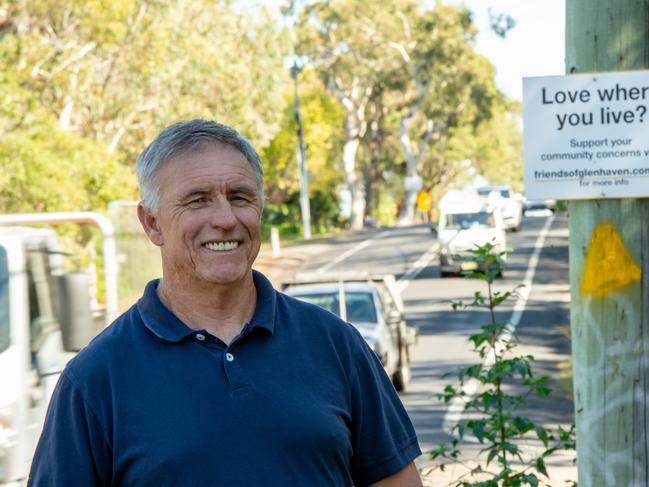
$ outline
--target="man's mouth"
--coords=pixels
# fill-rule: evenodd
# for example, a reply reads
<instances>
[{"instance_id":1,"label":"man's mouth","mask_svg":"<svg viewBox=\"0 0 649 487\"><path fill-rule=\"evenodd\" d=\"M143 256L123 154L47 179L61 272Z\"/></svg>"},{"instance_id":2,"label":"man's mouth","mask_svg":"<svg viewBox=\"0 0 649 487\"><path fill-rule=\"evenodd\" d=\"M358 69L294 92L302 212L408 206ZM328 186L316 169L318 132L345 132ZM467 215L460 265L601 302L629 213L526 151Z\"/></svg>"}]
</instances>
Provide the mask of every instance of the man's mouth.
<instances>
[{"instance_id":1,"label":"man's mouth","mask_svg":"<svg viewBox=\"0 0 649 487\"><path fill-rule=\"evenodd\" d=\"M202 246L207 249L213 251L227 251L236 249L239 245L239 241L227 241L223 242L208 242L203 244Z\"/></svg>"}]
</instances>

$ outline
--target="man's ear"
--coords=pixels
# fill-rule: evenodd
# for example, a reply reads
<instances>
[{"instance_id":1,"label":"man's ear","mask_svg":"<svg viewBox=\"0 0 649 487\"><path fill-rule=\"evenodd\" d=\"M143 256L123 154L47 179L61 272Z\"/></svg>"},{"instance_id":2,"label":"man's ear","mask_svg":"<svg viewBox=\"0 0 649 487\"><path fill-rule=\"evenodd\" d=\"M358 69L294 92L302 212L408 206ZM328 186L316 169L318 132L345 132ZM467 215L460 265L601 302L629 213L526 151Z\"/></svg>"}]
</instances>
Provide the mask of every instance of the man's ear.
<instances>
[{"instance_id":1,"label":"man's ear","mask_svg":"<svg viewBox=\"0 0 649 487\"><path fill-rule=\"evenodd\" d=\"M163 246L163 236L160 229L157 215L151 210L147 208L140 202L137 207L137 213L141 224L150 241L157 246Z\"/></svg>"}]
</instances>

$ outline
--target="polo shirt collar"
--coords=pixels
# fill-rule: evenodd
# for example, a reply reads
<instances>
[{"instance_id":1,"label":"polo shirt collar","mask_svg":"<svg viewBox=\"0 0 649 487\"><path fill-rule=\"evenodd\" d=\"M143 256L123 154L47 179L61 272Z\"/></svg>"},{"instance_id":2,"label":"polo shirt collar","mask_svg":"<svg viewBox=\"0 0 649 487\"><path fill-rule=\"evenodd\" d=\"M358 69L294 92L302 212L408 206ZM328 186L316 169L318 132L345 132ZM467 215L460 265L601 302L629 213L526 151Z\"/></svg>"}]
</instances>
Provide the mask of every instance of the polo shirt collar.
<instances>
[{"instance_id":1,"label":"polo shirt collar","mask_svg":"<svg viewBox=\"0 0 649 487\"><path fill-rule=\"evenodd\" d=\"M274 330L276 305L276 292L271 283L263 274L253 269L253 281L257 291L257 301L255 311L250 322L251 328L260 328L268 330L272 334Z\"/></svg>"},{"instance_id":2,"label":"polo shirt collar","mask_svg":"<svg viewBox=\"0 0 649 487\"><path fill-rule=\"evenodd\" d=\"M190 335L195 331L188 327L161 302L156 291L161 279L156 279L149 282L146 286L143 295L136 305L140 315L146 327L158 337L167 341L174 342L178 342Z\"/></svg>"},{"instance_id":3,"label":"polo shirt collar","mask_svg":"<svg viewBox=\"0 0 649 487\"><path fill-rule=\"evenodd\" d=\"M148 329L161 339L172 342L178 342L197 331L190 328L168 309L160 300L156 292L160 279L151 280L146 286L143 295L136 305L143 322ZM268 279L259 272L253 270L253 281L257 291L257 302L254 314L250 322L250 327L264 329L271 333L274 331L276 292Z\"/></svg>"}]
</instances>

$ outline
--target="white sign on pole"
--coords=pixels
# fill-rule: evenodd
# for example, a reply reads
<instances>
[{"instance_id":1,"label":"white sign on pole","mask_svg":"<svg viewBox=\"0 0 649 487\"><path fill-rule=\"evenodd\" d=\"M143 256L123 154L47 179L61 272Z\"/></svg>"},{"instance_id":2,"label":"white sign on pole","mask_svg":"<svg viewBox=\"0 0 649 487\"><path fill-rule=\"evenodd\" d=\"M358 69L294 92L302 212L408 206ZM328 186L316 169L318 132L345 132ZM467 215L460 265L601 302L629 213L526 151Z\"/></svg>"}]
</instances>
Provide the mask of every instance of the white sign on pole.
<instances>
[{"instance_id":1,"label":"white sign on pole","mask_svg":"<svg viewBox=\"0 0 649 487\"><path fill-rule=\"evenodd\" d=\"M411 191L418 191L422 188L423 184L423 180L419 175L415 174L416 175L410 176L405 178L405 186L406 190Z\"/></svg>"},{"instance_id":2,"label":"white sign on pole","mask_svg":"<svg viewBox=\"0 0 649 487\"><path fill-rule=\"evenodd\" d=\"M531 199L579 199L649 197L649 71L634 71L523 78L523 107L526 196Z\"/></svg>"}]
</instances>

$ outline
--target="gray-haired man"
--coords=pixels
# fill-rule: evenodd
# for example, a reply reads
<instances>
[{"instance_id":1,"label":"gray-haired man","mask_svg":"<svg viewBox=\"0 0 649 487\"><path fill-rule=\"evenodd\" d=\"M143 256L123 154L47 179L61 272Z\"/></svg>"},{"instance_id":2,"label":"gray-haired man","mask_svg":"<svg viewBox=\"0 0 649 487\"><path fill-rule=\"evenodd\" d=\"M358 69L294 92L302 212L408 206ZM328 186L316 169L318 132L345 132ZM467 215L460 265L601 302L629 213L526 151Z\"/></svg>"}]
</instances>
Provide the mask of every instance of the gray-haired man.
<instances>
[{"instance_id":1,"label":"gray-haired man","mask_svg":"<svg viewBox=\"0 0 649 487\"><path fill-rule=\"evenodd\" d=\"M380 363L353 327L321 309L278 293L264 276L251 269L260 247L260 222L263 206L263 183L260 159L250 143L230 128L209 121L193 120L168 126L136 161L142 197L137 213L149 239L161 249L163 277L148 284L141 300L90 343L66 368L54 394L32 469L29 485L240 486L421 486L413 461L420 453L413 428Z\"/></svg>"}]
</instances>

